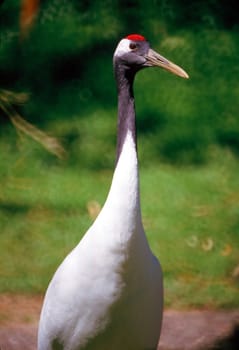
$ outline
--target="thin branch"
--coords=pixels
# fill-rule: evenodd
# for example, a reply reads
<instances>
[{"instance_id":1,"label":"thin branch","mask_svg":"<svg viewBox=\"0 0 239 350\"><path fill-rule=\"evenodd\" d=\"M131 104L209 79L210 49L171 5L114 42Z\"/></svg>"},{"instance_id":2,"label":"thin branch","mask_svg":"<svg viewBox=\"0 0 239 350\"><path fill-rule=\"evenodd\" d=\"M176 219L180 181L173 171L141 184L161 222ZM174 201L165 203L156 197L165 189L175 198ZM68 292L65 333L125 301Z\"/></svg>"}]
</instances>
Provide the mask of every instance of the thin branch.
<instances>
[{"instance_id":1,"label":"thin branch","mask_svg":"<svg viewBox=\"0 0 239 350\"><path fill-rule=\"evenodd\" d=\"M55 137L50 136L32 124L27 121L18 114L13 105L17 105L25 103L28 98L28 95L23 93L15 93L8 91L4 90L0 90L0 108L9 118L18 131L19 130L23 132L39 143L50 152L58 157L58 158L63 159L66 157L66 152L63 147Z\"/></svg>"}]
</instances>

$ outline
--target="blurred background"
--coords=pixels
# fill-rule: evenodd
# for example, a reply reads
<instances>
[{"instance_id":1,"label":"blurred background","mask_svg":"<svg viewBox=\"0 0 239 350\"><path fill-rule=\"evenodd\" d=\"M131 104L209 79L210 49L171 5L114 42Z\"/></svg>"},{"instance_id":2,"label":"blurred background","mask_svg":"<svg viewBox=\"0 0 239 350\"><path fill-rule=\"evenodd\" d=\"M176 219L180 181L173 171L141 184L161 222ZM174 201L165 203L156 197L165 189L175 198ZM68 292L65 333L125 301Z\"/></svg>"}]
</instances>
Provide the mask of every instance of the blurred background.
<instances>
[{"instance_id":1,"label":"blurred background","mask_svg":"<svg viewBox=\"0 0 239 350\"><path fill-rule=\"evenodd\" d=\"M186 70L191 79L186 81L163 71L153 69L140 72L135 83L139 156L140 160L142 207L144 223L152 249L161 260L165 277L166 305L172 307L239 307L239 186L238 171L239 141L239 83L239 17L236 0L198 0L194 1L176 0L133 1L29 0L0 1L0 239L0 293L43 293L55 269L65 256L77 243L97 215L106 197L114 170L117 114L117 98L112 66L112 56L119 39L131 33L140 33L150 41L151 47Z\"/></svg>"}]
</instances>

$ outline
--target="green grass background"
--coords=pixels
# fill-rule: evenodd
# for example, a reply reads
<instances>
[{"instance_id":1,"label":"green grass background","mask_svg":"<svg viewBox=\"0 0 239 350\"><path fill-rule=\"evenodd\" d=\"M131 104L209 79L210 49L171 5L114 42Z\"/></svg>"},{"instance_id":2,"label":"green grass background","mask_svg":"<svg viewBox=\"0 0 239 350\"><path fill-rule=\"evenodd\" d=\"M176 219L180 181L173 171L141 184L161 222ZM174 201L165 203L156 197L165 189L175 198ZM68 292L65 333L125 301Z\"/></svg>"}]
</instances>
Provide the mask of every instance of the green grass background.
<instances>
[{"instance_id":1,"label":"green grass background","mask_svg":"<svg viewBox=\"0 0 239 350\"><path fill-rule=\"evenodd\" d=\"M19 40L19 18L20 0L8 0L0 5L0 88L29 93L29 102L17 110L24 118L61 141L67 152L67 158L61 162L25 135L15 130L0 106L0 293L43 293L56 268L66 255L79 241L93 220L89 211L92 201L102 206L109 190L115 163L117 99L112 67L112 56L118 40L131 32L140 32L149 39L153 48L184 68L191 78L187 81L157 69L144 70L136 76L135 89L143 220L150 246L161 262L164 271L165 301L167 307L184 308L202 307L219 308L239 308L239 264L239 126L238 117L239 103L238 94L239 58L238 12L233 10L233 1L195 1L187 5L183 0L148 2L136 0L131 3L111 1L92 2L55 0L43 1L34 25L26 40Z\"/></svg>"},{"instance_id":2,"label":"green grass background","mask_svg":"<svg viewBox=\"0 0 239 350\"><path fill-rule=\"evenodd\" d=\"M238 276L232 276L238 264L239 248L239 227L238 223L239 205L238 176L239 164L231 152L213 149L211 163L198 167L191 166L176 167L158 162L146 166L140 152L144 147L144 141L139 143L141 184L141 199L144 224L152 250L161 261L164 273L166 307L238 307ZM15 145L10 145L9 140L1 141L1 159L0 216L1 225L0 244L1 249L0 260L1 269L0 276L0 292L43 293L56 268L65 256L78 242L93 220L88 208L92 201L103 205L111 182L114 160L111 169L96 170L87 170L77 164L73 165L66 162L58 162L51 156L44 157L44 152L31 141L24 138L18 141L21 152L16 152ZM101 156L108 158L107 154Z\"/></svg>"}]
</instances>

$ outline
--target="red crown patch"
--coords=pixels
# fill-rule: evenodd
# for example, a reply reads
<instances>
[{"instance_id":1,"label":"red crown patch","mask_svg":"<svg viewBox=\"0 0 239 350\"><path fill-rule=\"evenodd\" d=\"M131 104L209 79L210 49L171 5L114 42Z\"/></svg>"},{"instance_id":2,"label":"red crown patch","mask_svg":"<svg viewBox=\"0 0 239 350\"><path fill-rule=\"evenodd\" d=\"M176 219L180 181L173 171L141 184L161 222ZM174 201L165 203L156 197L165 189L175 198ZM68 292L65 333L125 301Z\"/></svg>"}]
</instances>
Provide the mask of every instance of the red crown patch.
<instances>
[{"instance_id":1,"label":"red crown patch","mask_svg":"<svg viewBox=\"0 0 239 350\"><path fill-rule=\"evenodd\" d=\"M145 37L139 34L131 34L127 36L126 35L126 39L132 40L135 41L146 41Z\"/></svg>"}]
</instances>

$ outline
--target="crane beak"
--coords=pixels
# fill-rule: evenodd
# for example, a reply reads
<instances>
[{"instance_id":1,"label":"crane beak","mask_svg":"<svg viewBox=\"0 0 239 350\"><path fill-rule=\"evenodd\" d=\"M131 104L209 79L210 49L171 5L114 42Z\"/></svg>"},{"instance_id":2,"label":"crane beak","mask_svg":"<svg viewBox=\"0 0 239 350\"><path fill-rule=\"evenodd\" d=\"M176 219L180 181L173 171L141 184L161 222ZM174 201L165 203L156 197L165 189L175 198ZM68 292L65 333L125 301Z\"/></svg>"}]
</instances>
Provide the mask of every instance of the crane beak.
<instances>
[{"instance_id":1,"label":"crane beak","mask_svg":"<svg viewBox=\"0 0 239 350\"><path fill-rule=\"evenodd\" d=\"M189 76L182 68L171 62L158 53L151 49L149 49L149 50L145 57L146 59L146 66L150 67L157 66L155 67L160 67L174 74L187 79L189 78Z\"/></svg>"}]
</instances>

